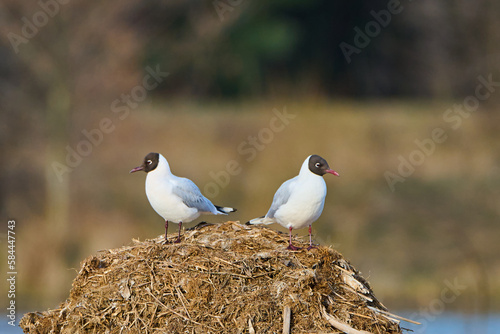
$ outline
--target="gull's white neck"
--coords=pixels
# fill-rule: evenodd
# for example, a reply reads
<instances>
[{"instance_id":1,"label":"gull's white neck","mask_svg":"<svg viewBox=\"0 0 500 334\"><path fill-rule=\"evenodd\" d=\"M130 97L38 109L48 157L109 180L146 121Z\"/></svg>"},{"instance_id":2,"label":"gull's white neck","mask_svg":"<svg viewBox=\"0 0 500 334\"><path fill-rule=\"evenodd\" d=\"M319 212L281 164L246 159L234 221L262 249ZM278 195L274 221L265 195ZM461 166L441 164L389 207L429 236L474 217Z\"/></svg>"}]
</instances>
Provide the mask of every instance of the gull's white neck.
<instances>
[{"instance_id":1,"label":"gull's white neck","mask_svg":"<svg viewBox=\"0 0 500 334\"><path fill-rule=\"evenodd\" d=\"M158 175L159 176L167 177L172 175L169 165L169 164L165 158L160 154L159 157L159 161L157 166L154 170L149 172L148 175L154 176Z\"/></svg>"},{"instance_id":2,"label":"gull's white neck","mask_svg":"<svg viewBox=\"0 0 500 334\"><path fill-rule=\"evenodd\" d=\"M318 176L310 171L309 166L309 160L311 156L310 156L306 158L301 167L299 174L301 176L311 175L315 175Z\"/></svg>"}]
</instances>

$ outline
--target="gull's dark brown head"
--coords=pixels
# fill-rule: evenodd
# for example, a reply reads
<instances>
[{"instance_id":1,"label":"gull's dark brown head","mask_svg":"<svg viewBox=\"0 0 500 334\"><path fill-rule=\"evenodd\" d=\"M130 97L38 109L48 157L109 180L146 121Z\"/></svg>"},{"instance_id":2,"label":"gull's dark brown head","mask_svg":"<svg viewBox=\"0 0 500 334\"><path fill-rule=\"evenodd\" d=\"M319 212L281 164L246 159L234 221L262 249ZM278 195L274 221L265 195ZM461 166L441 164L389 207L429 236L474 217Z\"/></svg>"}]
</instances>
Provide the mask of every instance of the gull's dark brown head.
<instances>
[{"instance_id":1,"label":"gull's dark brown head","mask_svg":"<svg viewBox=\"0 0 500 334\"><path fill-rule=\"evenodd\" d=\"M309 159L309 170L313 173L322 176L327 173L333 174L334 175L338 176L340 175L336 172L330 169L329 165L328 165L327 161L318 155L311 155Z\"/></svg>"},{"instance_id":2,"label":"gull's dark brown head","mask_svg":"<svg viewBox=\"0 0 500 334\"><path fill-rule=\"evenodd\" d=\"M131 170L130 173L133 173L139 171L143 171L147 173L154 170L158 166L159 160L159 153L152 153L154 152L147 154L144 159L143 164Z\"/></svg>"}]
</instances>

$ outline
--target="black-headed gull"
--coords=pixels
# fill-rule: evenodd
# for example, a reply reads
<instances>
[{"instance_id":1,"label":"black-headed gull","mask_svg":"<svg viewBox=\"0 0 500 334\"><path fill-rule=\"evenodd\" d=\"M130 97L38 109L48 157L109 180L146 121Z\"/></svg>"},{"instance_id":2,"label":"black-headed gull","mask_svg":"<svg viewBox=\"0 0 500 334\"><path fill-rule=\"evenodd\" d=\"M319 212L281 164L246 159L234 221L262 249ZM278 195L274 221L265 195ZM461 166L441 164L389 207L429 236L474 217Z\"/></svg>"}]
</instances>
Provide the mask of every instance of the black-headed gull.
<instances>
[{"instance_id":1,"label":"black-headed gull","mask_svg":"<svg viewBox=\"0 0 500 334\"><path fill-rule=\"evenodd\" d=\"M225 214L236 211L234 208L216 206L208 199L202 195L198 187L189 179L173 175L166 159L160 153L149 153L144 159L142 165L130 170L130 174L139 171L143 171L147 173L146 182L146 194L149 201L154 210L165 220L165 242L167 242L167 236L168 222L179 223L179 230L178 237L175 243L180 242L181 227L183 222L188 223L199 217L201 213L214 215Z\"/></svg>"},{"instance_id":2,"label":"black-headed gull","mask_svg":"<svg viewBox=\"0 0 500 334\"><path fill-rule=\"evenodd\" d=\"M289 245L286 249L295 250L301 249L292 245L292 230L309 226L309 237L310 245L307 250L313 248L312 242L311 229L312 223L318 219L323 210L327 190L325 182L322 176L327 173L339 176L339 174L331 169L325 159L317 155L310 155L303 163L298 176L284 182L279 188L275 194L270 209L264 217L254 219L248 222L248 224L268 224L277 223L289 229Z\"/></svg>"}]
</instances>

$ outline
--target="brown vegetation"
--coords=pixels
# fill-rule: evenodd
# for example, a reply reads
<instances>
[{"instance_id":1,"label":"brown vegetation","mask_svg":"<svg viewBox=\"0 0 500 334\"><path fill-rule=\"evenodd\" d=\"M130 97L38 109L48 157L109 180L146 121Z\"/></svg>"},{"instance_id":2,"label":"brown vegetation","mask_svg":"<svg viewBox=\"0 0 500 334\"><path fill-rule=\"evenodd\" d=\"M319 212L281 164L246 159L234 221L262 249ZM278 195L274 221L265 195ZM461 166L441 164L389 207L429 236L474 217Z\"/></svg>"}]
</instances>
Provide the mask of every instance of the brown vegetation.
<instances>
[{"instance_id":1,"label":"brown vegetation","mask_svg":"<svg viewBox=\"0 0 500 334\"><path fill-rule=\"evenodd\" d=\"M200 225L185 232L182 243L165 245L163 237L141 242L134 239L133 245L104 251L83 261L68 298L58 309L26 314L21 321L21 326L26 333L127 333L131 332L152 333L166 332L187 333L275 333L290 329L295 333L332 332L343 326L353 332L364 331L375 333L401 333L398 322L375 297L369 285L340 253L329 247L320 246L310 251L305 250L308 243L300 241L296 244L305 248L295 253L286 250L287 236L267 228L243 226L235 221L214 225Z\"/></svg>"}]
</instances>

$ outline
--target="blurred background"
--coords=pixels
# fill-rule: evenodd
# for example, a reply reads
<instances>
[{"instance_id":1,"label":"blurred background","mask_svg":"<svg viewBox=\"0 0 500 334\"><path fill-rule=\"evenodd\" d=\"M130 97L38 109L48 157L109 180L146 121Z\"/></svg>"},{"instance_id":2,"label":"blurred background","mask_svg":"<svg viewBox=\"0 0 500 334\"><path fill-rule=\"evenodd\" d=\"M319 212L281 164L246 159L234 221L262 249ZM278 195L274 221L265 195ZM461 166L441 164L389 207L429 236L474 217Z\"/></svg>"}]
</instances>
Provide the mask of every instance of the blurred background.
<instances>
[{"instance_id":1,"label":"blurred background","mask_svg":"<svg viewBox=\"0 0 500 334\"><path fill-rule=\"evenodd\" d=\"M497 314L500 308L500 172L500 3L492 0L466 1L258 1L230 0L202 1L142 1L130 0L98 2L49 0L37 2L5 0L0 5L0 125L1 149L0 197L2 254L7 254L7 220L16 220L17 307L24 312L54 308L67 297L81 260L101 250L130 244L132 238L153 238L163 233L163 221L148 204L144 189L145 173L128 174L150 152L161 152L168 160L175 175L190 177L215 204L239 208L227 219L245 221L266 213L275 191L283 181L296 175L304 159L311 154L321 154L342 177L324 177L329 190L323 214L313 227L316 242L336 247L370 282L379 299L392 311L403 310L426 325L415 331L424 331L448 313L463 319ZM226 218L208 216L186 225L190 227L200 221L223 222ZM0 259L3 272L7 272L6 255ZM307 229L295 231L300 236L307 236ZM1 280L0 287L6 292L7 280Z\"/></svg>"}]
</instances>

